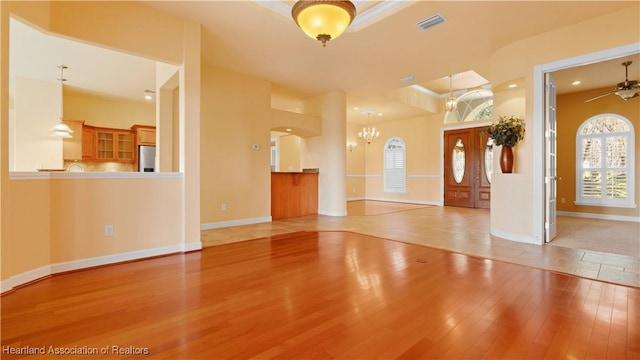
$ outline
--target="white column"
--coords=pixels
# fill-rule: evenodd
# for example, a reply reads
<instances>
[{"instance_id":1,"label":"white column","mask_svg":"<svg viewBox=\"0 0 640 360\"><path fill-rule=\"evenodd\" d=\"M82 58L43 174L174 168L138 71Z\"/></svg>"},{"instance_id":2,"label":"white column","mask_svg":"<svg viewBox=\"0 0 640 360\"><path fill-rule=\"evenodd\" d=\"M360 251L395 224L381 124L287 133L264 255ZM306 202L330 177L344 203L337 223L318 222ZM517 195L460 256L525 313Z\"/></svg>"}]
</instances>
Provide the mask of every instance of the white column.
<instances>
[{"instance_id":1,"label":"white column","mask_svg":"<svg viewBox=\"0 0 640 360\"><path fill-rule=\"evenodd\" d=\"M322 136L311 138L307 142L313 161L313 166L319 168L319 195L318 211L319 215L340 216L346 216L346 95L343 91L334 91L318 98L316 105L322 119Z\"/></svg>"},{"instance_id":2,"label":"white column","mask_svg":"<svg viewBox=\"0 0 640 360\"><path fill-rule=\"evenodd\" d=\"M0 273L7 274L11 260L10 256L8 234L8 215L7 208L9 203L8 178L9 173L8 169L9 151L8 138L9 98L9 20L9 4L4 1L0 1L0 265ZM0 280L6 280L3 275Z\"/></svg>"},{"instance_id":3,"label":"white column","mask_svg":"<svg viewBox=\"0 0 640 360\"><path fill-rule=\"evenodd\" d=\"M200 24L185 20L183 38L184 43L183 54L183 61L181 69L179 91L179 118L180 128L179 132L180 140L179 144L180 152L180 171L184 173L183 192L184 207L183 218L186 250L194 250L194 246L200 243L200 88L201 78L200 45L201 29Z\"/></svg>"}]
</instances>

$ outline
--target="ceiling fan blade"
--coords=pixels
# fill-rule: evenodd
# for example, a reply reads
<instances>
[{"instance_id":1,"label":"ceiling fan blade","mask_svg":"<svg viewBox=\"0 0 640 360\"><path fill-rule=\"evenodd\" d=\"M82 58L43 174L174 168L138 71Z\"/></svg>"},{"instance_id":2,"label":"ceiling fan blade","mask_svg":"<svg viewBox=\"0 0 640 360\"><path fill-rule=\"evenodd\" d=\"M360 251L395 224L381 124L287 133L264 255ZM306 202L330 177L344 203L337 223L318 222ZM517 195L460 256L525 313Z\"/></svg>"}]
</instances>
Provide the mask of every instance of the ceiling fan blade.
<instances>
[{"instance_id":1,"label":"ceiling fan blade","mask_svg":"<svg viewBox=\"0 0 640 360\"><path fill-rule=\"evenodd\" d=\"M599 99L604 97L615 93L616 92L610 92L608 93L603 95L597 96L587 100L585 100L585 103L588 102Z\"/></svg>"}]
</instances>

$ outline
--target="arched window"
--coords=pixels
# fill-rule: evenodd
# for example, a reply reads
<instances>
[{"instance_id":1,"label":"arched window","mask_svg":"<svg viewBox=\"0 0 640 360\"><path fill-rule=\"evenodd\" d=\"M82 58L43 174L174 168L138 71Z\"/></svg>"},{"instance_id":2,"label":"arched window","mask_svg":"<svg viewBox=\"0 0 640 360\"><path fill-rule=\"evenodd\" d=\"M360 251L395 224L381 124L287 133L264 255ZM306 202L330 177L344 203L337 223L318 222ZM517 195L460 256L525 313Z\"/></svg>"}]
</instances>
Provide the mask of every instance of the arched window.
<instances>
[{"instance_id":1,"label":"arched window","mask_svg":"<svg viewBox=\"0 0 640 360\"><path fill-rule=\"evenodd\" d=\"M581 124L577 131L576 138L576 204L581 205L607 206L618 207L635 207L634 182L634 131L633 126L629 120L619 115L613 114L601 114L592 117Z\"/></svg>"},{"instance_id":2,"label":"arched window","mask_svg":"<svg viewBox=\"0 0 640 360\"><path fill-rule=\"evenodd\" d=\"M493 95L492 91L483 89L466 92L456 99L456 110L445 113L445 123L451 123L477 121L488 120L493 118Z\"/></svg>"},{"instance_id":3,"label":"arched window","mask_svg":"<svg viewBox=\"0 0 640 360\"><path fill-rule=\"evenodd\" d=\"M395 137L387 141L384 147L384 192L402 193L406 193L406 152L405 145L402 139Z\"/></svg>"}]
</instances>

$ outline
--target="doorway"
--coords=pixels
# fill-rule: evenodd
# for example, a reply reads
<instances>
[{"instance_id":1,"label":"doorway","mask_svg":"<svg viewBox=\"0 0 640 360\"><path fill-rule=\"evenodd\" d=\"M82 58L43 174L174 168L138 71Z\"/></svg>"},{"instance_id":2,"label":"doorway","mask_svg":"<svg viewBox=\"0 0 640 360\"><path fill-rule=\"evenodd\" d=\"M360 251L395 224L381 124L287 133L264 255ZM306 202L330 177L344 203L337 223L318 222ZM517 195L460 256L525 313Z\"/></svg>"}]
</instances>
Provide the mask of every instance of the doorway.
<instances>
[{"instance_id":1,"label":"doorway","mask_svg":"<svg viewBox=\"0 0 640 360\"><path fill-rule=\"evenodd\" d=\"M490 209L491 178L493 159L493 142L486 133L488 126L452 130L444 132L444 206L451 206Z\"/></svg>"},{"instance_id":2,"label":"doorway","mask_svg":"<svg viewBox=\"0 0 640 360\"><path fill-rule=\"evenodd\" d=\"M549 63L534 66L533 89L533 117L534 121L533 132L533 139L546 139L546 114L548 103L545 98L545 74L580 66L627 56L637 54L640 43L635 43L615 48L578 56ZM538 201L534 201L533 217L534 223L534 235L538 245L543 245L548 234L548 225L550 221L555 222L556 211L554 202L550 202L547 192L546 184L551 180L546 172L548 149L544 141L535 141L533 147L533 175L534 181L532 189L533 197Z\"/></svg>"}]
</instances>

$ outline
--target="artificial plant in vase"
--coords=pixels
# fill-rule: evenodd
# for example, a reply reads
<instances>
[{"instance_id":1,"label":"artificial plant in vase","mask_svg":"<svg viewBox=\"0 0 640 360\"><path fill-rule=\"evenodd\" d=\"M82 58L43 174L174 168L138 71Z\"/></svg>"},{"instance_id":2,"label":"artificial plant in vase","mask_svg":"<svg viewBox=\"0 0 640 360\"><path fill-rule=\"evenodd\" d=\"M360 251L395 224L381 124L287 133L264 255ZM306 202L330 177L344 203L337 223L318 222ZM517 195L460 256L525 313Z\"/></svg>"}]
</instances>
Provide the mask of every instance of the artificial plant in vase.
<instances>
[{"instance_id":1,"label":"artificial plant in vase","mask_svg":"<svg viewBox=\"0 0 640 360\"><path fill-rule=\"evenodd\" d=\"M500 116L498 121L492 124L487 131L489 137L493 139L494 145L502 146L500 160L500 164L502 173L511 173L513 168L513 154L512 147L516 145L520 140L524 139L525 127L525 123L524 119L511 116Z\"/></svg>"}]
</instances>

